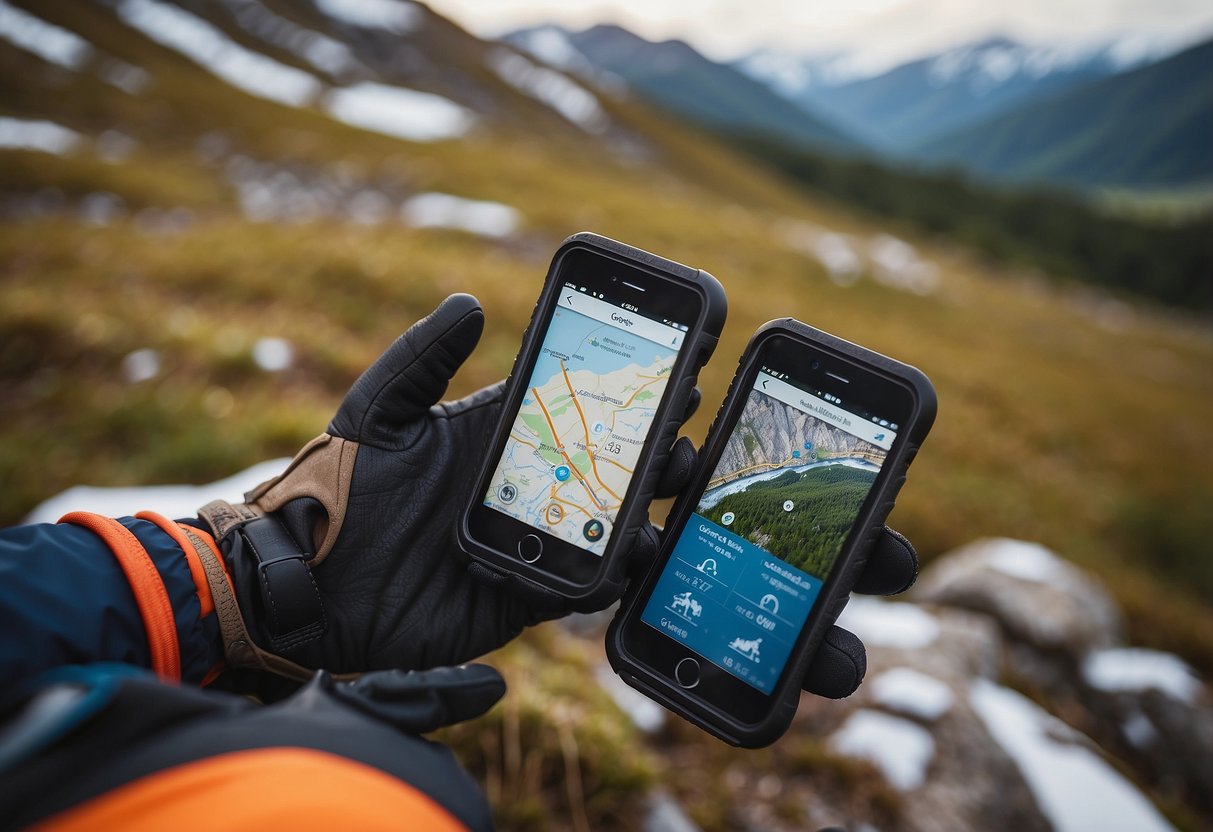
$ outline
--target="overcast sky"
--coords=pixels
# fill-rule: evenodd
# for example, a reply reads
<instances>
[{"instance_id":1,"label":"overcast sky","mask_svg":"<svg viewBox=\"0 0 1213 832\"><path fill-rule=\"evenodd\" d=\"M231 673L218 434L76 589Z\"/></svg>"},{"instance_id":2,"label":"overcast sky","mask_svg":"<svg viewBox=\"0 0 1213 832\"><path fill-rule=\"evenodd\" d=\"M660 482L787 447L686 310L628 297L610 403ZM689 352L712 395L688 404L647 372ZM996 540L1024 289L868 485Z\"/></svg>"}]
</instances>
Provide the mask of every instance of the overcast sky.
<instances>
[{"instance_id":1,"label":"overcast sky","mask_svg":"<svg viewBox=\"0 0 1213 832\"><path fill-rule=\"evenodd\" d=\"M765 47L810 54L837 50L858 53L862 63L877 69L994 34L1005 34L1032 43L1079 45L1132 35L1144 44L1185 45L1213 34L1213 2L1202 0L631 0L427 0L434 8L479 35L492 36L513 28L554 21L579 29L599 22L616 22L650 39L682 38L716 59L728 59Z\"/></svg>"}]
</instances>

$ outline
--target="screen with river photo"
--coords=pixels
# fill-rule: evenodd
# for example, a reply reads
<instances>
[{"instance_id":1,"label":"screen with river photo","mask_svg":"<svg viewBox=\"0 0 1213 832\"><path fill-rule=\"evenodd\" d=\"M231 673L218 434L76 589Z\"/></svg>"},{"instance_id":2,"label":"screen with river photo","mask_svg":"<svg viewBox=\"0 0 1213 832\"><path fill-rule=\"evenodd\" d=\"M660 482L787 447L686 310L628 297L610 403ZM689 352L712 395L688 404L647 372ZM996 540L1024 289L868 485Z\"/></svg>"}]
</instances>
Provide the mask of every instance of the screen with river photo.
<instances>
[{"instance_id":1,"label":"screen with river photo","mask_svg":"<svg viewBox=\"0 0 1213 832\"><path fill-rule=\"evenodd\" d=\"M886 451L808 413L754 389L695 512L724 527L810 575L824 580L839 553L853 522L878 473Z\"/></svg>"}]
</instances>

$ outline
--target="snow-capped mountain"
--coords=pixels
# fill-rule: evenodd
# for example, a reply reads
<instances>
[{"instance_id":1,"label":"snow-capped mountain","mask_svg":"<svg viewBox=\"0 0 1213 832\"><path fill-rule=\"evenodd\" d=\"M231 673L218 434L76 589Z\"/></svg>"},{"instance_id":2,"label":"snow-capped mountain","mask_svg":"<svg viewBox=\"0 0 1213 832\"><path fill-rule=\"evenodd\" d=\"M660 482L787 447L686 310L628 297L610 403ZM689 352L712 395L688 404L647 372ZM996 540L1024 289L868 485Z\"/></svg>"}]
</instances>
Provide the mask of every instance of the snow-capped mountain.
<instances>
[{"instance_id":1,"label":"snow-capped mountain","mask_svg":"<svg viewBox=\"0 0 1213 832\"><path fill-rule=\"evenodd\" d=\"M1139 39L1123 39L1094 46L1024 44L1004 37L996 37L902 64L885 72L863 78L862 64L851 54L799 57L781 53L754 53L736 64L738 68L799 103L836 119L842 126L890 152L945 134L1037 97L1061 92L1075 85L1115 74L1158 57L1161 46Z\"/></svg>"}]
</instances>

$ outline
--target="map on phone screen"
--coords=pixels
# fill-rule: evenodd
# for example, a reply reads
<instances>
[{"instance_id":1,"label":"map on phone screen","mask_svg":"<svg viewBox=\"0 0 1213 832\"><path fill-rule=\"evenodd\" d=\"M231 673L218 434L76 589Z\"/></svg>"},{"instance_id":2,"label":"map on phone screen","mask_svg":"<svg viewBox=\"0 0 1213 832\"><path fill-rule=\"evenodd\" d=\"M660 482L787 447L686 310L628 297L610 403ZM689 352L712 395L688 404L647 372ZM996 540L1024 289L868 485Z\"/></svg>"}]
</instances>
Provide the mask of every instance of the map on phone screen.
<instances>
[{"instance_id":1,"label":"map on phone screen","mask_svg":"<svg viewBox=\"0 0 1213 832\"><path fill-rule=\"evenodd\" d=\"M567 288L559 300L501 458L484 497L484 504L597 555L602 555L685 336L685 331L609 302Z\"/></svg>"}]
</instances>

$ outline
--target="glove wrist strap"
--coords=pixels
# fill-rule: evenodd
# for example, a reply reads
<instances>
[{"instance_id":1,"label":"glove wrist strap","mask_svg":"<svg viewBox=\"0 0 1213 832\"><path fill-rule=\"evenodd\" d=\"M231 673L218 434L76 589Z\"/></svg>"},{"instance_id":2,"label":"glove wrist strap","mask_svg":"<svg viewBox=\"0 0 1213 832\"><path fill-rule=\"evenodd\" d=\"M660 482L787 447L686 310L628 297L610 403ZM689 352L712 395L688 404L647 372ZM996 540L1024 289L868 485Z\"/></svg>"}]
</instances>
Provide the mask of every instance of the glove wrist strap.
<instances>
[{"instance_id":1,"label":"glove wrist strap","mask_svg":"<svg viewBox=\"0 0 1213 832\"><path fill-rule=\"evenodd\" d=\"M256 572L264 614L264 630L269 639L268 647L276 652L287 651L317 639L324 633L326 623L323 603L307 563L312 557L311 553L301 551L298 543L272 515L263 515L238 526L232 544L241 547L251 563L256 563Z\"/></svg>"}]
</instances>

